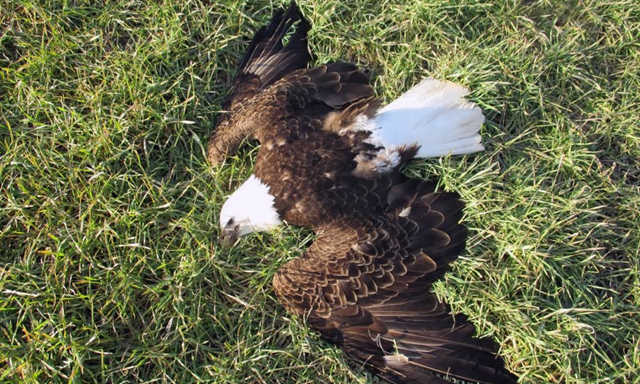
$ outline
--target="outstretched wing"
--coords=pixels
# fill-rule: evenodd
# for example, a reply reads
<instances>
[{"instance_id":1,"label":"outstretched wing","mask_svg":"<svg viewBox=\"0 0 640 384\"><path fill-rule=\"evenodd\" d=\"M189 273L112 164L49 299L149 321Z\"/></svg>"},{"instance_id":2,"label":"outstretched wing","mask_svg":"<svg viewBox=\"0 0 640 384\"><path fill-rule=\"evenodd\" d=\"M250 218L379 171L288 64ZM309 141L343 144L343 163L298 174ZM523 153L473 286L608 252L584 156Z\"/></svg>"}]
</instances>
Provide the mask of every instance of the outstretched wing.
<instances>
[{"instance_id":1,"label":"outstretched wing","mask_svg":"<svg viewBox=\"0 0 640 384\"><path fill-rule=\"evenodd\" d=\"M502 361L494 355L496 347L490 340L473 338L474 328L463 316L452 317L447 305L439 301L431 291L431 284L442 275L465 247L466 229L460 222L463 204L455 193L434 193L434 184L412 180L393 188L389 194L389 211L383 215L356 215L345 217L318 230L318 238L303 257L293 260L282 267L274 278L274 287L280 299L291 312L306 316L308 323L326 339L337 344L352 357L366 364L384 378L400 383L435 383L446 382L433 373L481 383L515 383L515 378L505 369Z\"/></svg>"},{"instance_id":2,"label":"outstretched wing","mask_svg":"<svg viewBox=\"0 0 640 384\"><path fill-rule=\"evenodd\" d=\"M237 112L244 109L246 104L262 91L295 70L305 68L311 59L307 43L307 34L311 26L302 16L293 0L287 10L280 9L274 13L269 24L263 27L256 32L240 63L233 81L231 89L223 104L223 110L229 112L220 116L216 121L214 134L210 137L207 157L211 164L216 165L248 135L249 131L236 128L231 120ZM283 41L293 29L297 22L297 28L285 45ZM231 145L225 141L234 141Z\"/></svg>"},{"instance_id":3,"label":"outstretched wing","mask_svg":"<svg viewBox=\"0 0 640 384\"><path fill-rule=\"evenodd\" d=\"M209 142L208 159L212 164L217 164L234 151L241 142L249 136L263 143L267 140L282 137L282 132L278 131L278 122L291 117L323 118L330 113L358 100L370 97L373 93L368 77L357 70L353 64L336 62L308 69L303 69L292 72L268 87L259 91L256 95L235 105L219 124Z\"/></svg>"},{"instance_id":4,"label":"outstretched wing","mask_svg":"<svg viewBox=\"0 0 640 384\"><path fill-rule=\"evenodd\" d=\"M286 11L282 9L275 11L268 25L261 28L256 32L240 63L233 81L232 89L223 106L223 110L231 110L234 106L254 96L261 90L293 71L306 67L311 58L307 44L307 34L310 29L310 24L302 16L294 1ZM297 22L297 28L285 46L283 40Z\"/></svg>"}]
</instances>

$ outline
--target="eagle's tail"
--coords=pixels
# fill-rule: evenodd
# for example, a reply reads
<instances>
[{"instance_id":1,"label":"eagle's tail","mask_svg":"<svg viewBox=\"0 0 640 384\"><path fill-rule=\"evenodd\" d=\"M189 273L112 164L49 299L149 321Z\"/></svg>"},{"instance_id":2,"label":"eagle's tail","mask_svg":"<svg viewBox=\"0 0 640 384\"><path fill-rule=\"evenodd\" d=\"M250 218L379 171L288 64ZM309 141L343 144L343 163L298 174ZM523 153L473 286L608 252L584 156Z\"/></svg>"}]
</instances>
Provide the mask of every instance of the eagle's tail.
<instances>
[{"instance_id":1,"label":"eagle's tail","mask_svg":"<svg viewBox=\"0 0 640 384\"><path fill-rule=\"evenodd\" d=\"M293 0L286 12L282 9L275 12L270 22L266 27L262 27L255 35L240 64L236 76L236 80L244 75L255 75L259 77L261 89L268 86L294 70L305 68L311 59L307 44L307 34L311 26L302 16ZM289 33L293 33L287 43L283 45L283 40ZM298 23L296 31L292 32L292 28L297 21Z\"/></svg>"},{"instance_id":2,"label":"eagle's tail","mask_svg":"<svg viewBox=\"0 0 640 384\"><path fill-rule=\"evenodd\" d=\"M468 154L483 150L479 131L484 121L484 116L479 106L463 98L470 92L466 87L453 83L430 78L422 81L385 107L378 111L375 117L375 126L372 139L379 142L386 148L391 148L407 145L416 144L420 146L417 157L435 157L451 154Z\"/></svg>"}]
</instances>

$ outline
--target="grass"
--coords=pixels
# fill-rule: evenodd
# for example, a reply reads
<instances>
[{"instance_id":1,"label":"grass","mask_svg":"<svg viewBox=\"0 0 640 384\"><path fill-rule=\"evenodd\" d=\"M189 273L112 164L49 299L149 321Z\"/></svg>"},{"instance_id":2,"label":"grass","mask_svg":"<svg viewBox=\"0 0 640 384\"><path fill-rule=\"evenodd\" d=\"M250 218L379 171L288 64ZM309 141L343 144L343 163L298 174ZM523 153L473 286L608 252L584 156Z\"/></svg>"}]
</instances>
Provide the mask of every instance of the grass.
<instances>
[{"instance_id":1,"label":"grass","mask_svg":"<svg viewBox=\"0 0 640 384\"><path fill-rule=\"evenodd\" d=\"M204 148L246 41L280 4L266 1L204 1L148 2L114 0L101 7L84 0L0 1L0 382L165 382L364 383L376 381L304 327L301 319L289 316L271 294L270 280L280 264L301 254L313 239L307 232L287 227L274 233L252 236L228 252L219 248L216 218L224 198L250 173L256 147L248 147L218 170L205 163ZM527 383L639 383L640 346L640 130L638 122L640 99L640 7L636 1L442 1L357 0L341 3L311 0L300 5L314 27L309 40L318 62L341 59L357 62L373 76L378 95L389 101L425 75L465 83L486 113L486 152L474 156L418 161L406 168L409 175L441 178L443 188L459 191L468 203L466 222L473 231L469 249L437 288L438 294L473 319L482 334L495 337L509 366Z\"/></svg>"}]
</instances>

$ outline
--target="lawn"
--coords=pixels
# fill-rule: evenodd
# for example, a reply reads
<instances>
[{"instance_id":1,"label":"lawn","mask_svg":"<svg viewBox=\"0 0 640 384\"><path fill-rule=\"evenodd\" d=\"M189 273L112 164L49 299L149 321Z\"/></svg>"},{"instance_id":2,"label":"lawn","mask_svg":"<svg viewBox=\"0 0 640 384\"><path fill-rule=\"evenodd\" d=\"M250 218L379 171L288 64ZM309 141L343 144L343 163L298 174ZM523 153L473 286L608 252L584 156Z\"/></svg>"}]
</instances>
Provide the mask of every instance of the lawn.
<instances>
[{"instance_id":1,"label":"lawn","mask_svg":"<svg viewBox=\"0 0 640 384\"><path fill-rule=\"evenodd\" d=\"M311 233L290 227L249 237L229 251L218 246L217 215L224 199L250 173L257 147L250 145L218 169L207 166L205 145L248 39L282 3L263 1L112 1L101 7L88 0L0 0L0 381L27 383L156 382L273 383L374 383L374 379L304 327L302 319L288 315L273 297L270 280L280 264L301 254L314 239ZM459 191L468 204L465 222L473 230L468 249L436 289L439 295L473 320L481 334L496 338L508 365L526 383L639 383L640 369L640 7L637 1L443 1L355 0L343 3L314 0L299 3L313 27L309 43L318 63L334 60L354 61L371 75L378 95L388 101L427 75L470 86L473 99L485 110L485 152L471 156L415 161L405 173L423 178L440 177L443 189Z\"/></svg>"}]
</instances>

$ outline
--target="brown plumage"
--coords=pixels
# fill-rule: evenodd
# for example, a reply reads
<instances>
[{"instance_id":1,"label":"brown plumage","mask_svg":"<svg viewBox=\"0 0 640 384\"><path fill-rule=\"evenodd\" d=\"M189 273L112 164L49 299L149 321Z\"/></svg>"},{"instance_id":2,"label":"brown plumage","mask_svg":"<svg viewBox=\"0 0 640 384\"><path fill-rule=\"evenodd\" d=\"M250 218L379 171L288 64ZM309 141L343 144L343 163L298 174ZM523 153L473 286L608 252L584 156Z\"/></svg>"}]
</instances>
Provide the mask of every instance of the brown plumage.
<instances>
[{"instance_id":1,"label":"brown plumage","mask_svg":"<svg viewBox=\"0 0 640 384\"><path fill-rule=\"evenodd\" d=\"M252 130L252 124L260 123L259 114L251 112L257 110L251 106L260 105L265 96L254 98L257 94L283 77L295 70L306 67L311 58L306 41L310 24L303 18L293 1L287 11L279 10L275 12L268 26L261 28L255 35L240 63L229 94L222 108L228 112L216 121L215 132L209 142L207 157L211 164L218 164L223 161L226 156L235 150L242 140L250 135ZM282 43L282 39L297 22L297 29L285 47Z\"/></svg>"},{"instance_id":2,"label":"brown plumage","mask_svg":"<svg viewBox=\"0 0 640 384\"><path fill-rule=\"evenodd\" d=\"M456 378L485 383L514 383L515 379L504 367L502 361L495 356L496 346L491 340L474 338L474 326L461 315L452 316L447 305L439 301L431 291L431 284L441 276L464 248L467 228L459 224L463 205L455 193L435 193L433 183L419 182L420 193L411 201L403 192L389 202L395 208L382 215L354 214L345 216L316 229L318 237L303 257L291 261L280 268L274 279L274 287L279 298L290 311L306 317L309 325L320 332L323 337L341 347L353 358L366 364L385 379L399 383L438 383L447 381L435 376L433 372ZM410 181L400 186L407 192L416 188ZM412 209L407 216L399 216L406 207Z\"/></svg>"},{"instance_id":3,"label":"brown plumage","mask_svg":"<svg viewBox=\"0 0 640 384\"><path fill-rule=\"evenodd\" d=\"M495 354L497 347L491 340L473 338L474 328L462 315L452 316L447 305L437 300L430 288L464 249L467 231L460 221L464 204L455 193L436 192L436 182L406 179L399 169L416 154L418 146L411 144L398 148L398 161L379 161L383 148L370 141L371 131L351 129L363 117L372 117L380 107L365 76L351 64L333 63L309 69L294 68L309 58L302 53L308 25L304 21L292 39L295 49L276 43L301 16L293 4L285 14L277 13L268 27L257 34L239 71L229 101L229 113L221 119L209 144L208 159L216 166L248 136L261 142L254 174L266 187L279 217L293 224L313 228L318 238L303 256L281 266L272 283L280 300L291 312L304 316L311 327L382 377L395 383L438 383L446 381L434 374L485 383L515 383L516 379ZM251 68L267 68L268 80ZM285 71L270 67L288 63ZM233 217L225 224L238 227ZM278 49L258 49L264 46L272 46Z\"/></svg>"}]
</instances>

